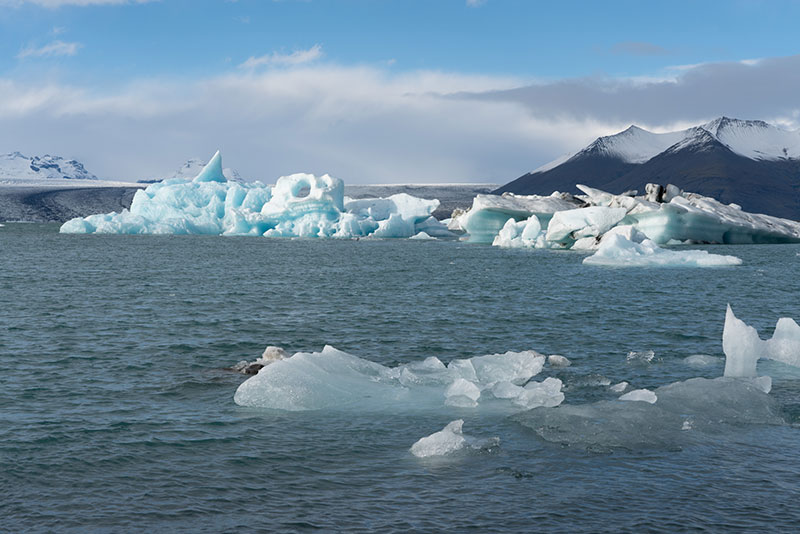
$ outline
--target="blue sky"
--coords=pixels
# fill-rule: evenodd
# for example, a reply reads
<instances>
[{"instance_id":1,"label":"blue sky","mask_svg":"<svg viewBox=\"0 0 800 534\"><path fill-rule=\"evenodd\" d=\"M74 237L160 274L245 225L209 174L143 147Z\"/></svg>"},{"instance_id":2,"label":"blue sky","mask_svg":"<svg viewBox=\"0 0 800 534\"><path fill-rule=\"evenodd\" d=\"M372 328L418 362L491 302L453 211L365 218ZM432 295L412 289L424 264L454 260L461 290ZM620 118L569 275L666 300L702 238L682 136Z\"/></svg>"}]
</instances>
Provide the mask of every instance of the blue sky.
<instances>
[{"instance_id":1,"label":"blue sky","mask_svg":"<svg viewBox=\"0 0 800 534\"><path fill-rule=\"evenodd\" d=\"M565 152L575 150L598 135L612 133L634 122L658 130L698 123L720 114L770 120L794 129L798 124L798 106L791 97L798 64L800 1L541 2L516 0L454 1L307 0L167 0L143 2L116 0L0 0L0 101L0 152L60 153L81 158L92 171L106 177L133 179L177 168L183 160L223 147L226 164L263 181L294 171L330 172L352 182L449 181L506 181ZM786 86L784 92L761 93L764 84ZM764 106L748 102L762 97ZM654 112L662 106L671 114Z\"/></svg>"}]
</instances>

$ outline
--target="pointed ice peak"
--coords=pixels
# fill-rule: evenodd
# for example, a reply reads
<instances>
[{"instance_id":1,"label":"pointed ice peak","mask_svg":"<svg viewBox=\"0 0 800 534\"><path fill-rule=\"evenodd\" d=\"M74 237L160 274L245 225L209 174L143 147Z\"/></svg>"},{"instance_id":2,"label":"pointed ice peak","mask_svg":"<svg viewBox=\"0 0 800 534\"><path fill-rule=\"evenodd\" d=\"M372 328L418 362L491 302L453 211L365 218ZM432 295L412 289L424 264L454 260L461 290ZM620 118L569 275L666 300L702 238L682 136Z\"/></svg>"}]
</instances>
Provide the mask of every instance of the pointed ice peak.
<instances>
[{"instance_id":1,"label":"pointed ice peak","mask_svg":"<svg viewBox=\"0 0 800 534\"><path fill-rule=\"evenodd\" d=\"M193 182L226 182L227 180L223 173L221 157L220 151L218 150L201 172L194 178Z\"/></svg>"}]
</instances>

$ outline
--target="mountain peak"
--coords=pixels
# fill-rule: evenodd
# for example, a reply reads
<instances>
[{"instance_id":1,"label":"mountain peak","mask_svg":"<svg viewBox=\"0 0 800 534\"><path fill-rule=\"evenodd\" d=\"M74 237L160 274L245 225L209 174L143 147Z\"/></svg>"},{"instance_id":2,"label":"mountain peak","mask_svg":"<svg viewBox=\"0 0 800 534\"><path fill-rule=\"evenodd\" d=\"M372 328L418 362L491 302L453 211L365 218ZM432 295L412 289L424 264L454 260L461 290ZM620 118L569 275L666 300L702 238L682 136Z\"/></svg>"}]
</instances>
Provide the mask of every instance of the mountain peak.
<instances>
[{"instance_id":1,"label":"mountain peak","mask_svg":"<svg viewBox=\"0 0 800 534\"><path fill-rule=\"evenodd\" d=\"M28 157L17 151L6 154L0 155L0 180L16 182L31 180L35 181L63 179L74 180L98 180L96 176L86 170L83 164L74 159L67 160L62 157L48 154L41 156Z\"/></svg>"}]
</instances>

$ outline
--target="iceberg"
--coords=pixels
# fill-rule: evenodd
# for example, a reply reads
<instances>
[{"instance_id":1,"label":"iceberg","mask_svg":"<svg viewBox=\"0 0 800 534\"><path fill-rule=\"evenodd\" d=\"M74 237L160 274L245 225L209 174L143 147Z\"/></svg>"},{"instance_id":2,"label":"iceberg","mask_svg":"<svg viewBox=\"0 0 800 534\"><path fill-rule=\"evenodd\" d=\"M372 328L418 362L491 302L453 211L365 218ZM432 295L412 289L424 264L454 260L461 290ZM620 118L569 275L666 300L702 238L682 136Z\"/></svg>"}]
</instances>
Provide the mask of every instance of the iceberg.
<instances>
[{"instance_id":1,"label":"iceberg","mask_svg":"<svg viewBox=\"0 0 800 534\"><path fill-rule=\"evenodd\" d=\"M234 395L234 402L243 406L293 411L330 409L359 410L426 410L450 406L460 408L493 407L502 411L516 411L530 405L555 406L563 400L560 380L548 379L541 383L527 382L542 371L546 357L534 351L510 352L453 360L447 366L435 357L395 367L387 367L327 346L320 352L295 354L288 358L279 358L259 369L257 374L241 384ZM495 394L505 388L506 394Z\"/></svg>"},{"instance_id":2,"label":"iceberg","mask_svg":"<svg viewBox=\"0 0 800 534\"><path fill-rule=\"evenodd\" d=\"M438 456L443 456L466 449L481 450L489 449L498 445L500 440L496 437L482 440L463 434L462 427L465 422L461 419L450 422L442 430L420 439L411 446L410 451L415 457L424 458Z\"/></svg>"},{"instance_id":3,"label":"iceberg","mask_svg":"<svg viewBox=\"0 0 800 534\"><path fill-rule=\"evenodd\" d=\"M682 261L675 255L658 256L658 245L703 243L710 244L735 244L800 242L800 223L767 215L746 213L736 204L726 205L712 198L681 190L673 185L647 184L645 195L637 196L632 192L617 195L579 184L575 186L585 194L574 196L556 192L549 196L504 194L500 195L478 195L468 211L454 215L451 225L467 232L469 241L491 243L499 247L566 248L577 250L596 250L613 235L619 235L642 247L626 247L626 253L642 265L663 265L673 261L686 265L706 264L701 256L690 254Z\"/></svg>"},{"instance_id":4,"label":"iceberg","mask_svg":"<svg viewBox=\"0 0 800 534\"><path fill-rule=\"evenodd\" d=\"M546 227L554 213L579 207L582 203L571 196L556 192L549 196L529 195L517 195L505 192L502 196L486 194L479 194L474 198L472 207L466 212L460 215L455 219L456 225L467 233L469 242L491 243L510 218L516 221L525 221L535 216L543 229Z\"/></svg>"},{"instance_id":5,"label":"iceberg","mask_svg":"<svg viewBox=\"0 0 800 534\"><path fill-rule=\"evenodd\" d=\"M252 235L279 237L351 238L355 237L406 238L423 234L433 237L454 237L452 233L432 216L440 201L421 199L403 193L382 198L352 200L344 196L344 182L328 175L295 174L279 178L274 188L258 183L239 183L227 180L223 173L221 156L218 152L192 181L178 178L152 184L135 194L130 209L117 213L99 214L67 221L60 229L61 233L175 234Z\"/></svg>"},{"instance_id":6,"label":"iceberg","mask_svg":"<svg viewBox=\"0 0 800 534\"><path fill-rule=\"evenodd\" d=\"M669 267L689 266L694 267L713 267L741 265L742 260L736 256L714 254L701 250L675 250L663 249L650 239L646 239L640 243L636 243L619 234L614 234L603 238L597 251L583 260L583 264L590 265L625 267L654 266Z\"/></svg>"}]
</instances>

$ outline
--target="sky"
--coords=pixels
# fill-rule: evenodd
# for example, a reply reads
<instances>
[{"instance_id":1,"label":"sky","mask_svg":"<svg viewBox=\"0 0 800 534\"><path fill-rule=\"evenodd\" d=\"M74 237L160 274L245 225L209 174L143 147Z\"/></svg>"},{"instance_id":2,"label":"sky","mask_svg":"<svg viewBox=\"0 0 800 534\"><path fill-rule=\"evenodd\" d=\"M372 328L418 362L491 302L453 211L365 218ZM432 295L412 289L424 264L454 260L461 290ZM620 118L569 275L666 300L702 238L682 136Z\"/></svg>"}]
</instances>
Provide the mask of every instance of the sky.
<instances>
[{"instance_id":1,"label":"sky","mask_svg":"<svg viewBox=\"0 0 800 534\"><path fill-rule=\"evenodd\" d=\"M567 152L577 151L600 135L614 134L633 123L656 132L683 128L723 116L766 120L788 129L800 128L800 41L796 23L800 18L800 0L655 1L409 0L0 0L0 153L19 151L27 155L55 154L80 160L99 177L129 181L168 176L190 158L208 158L220 148L225 164L250 179L273 183L277 177L295 172L328 173L351 183L507 182Z\"/></svg>"}]
</instances>

